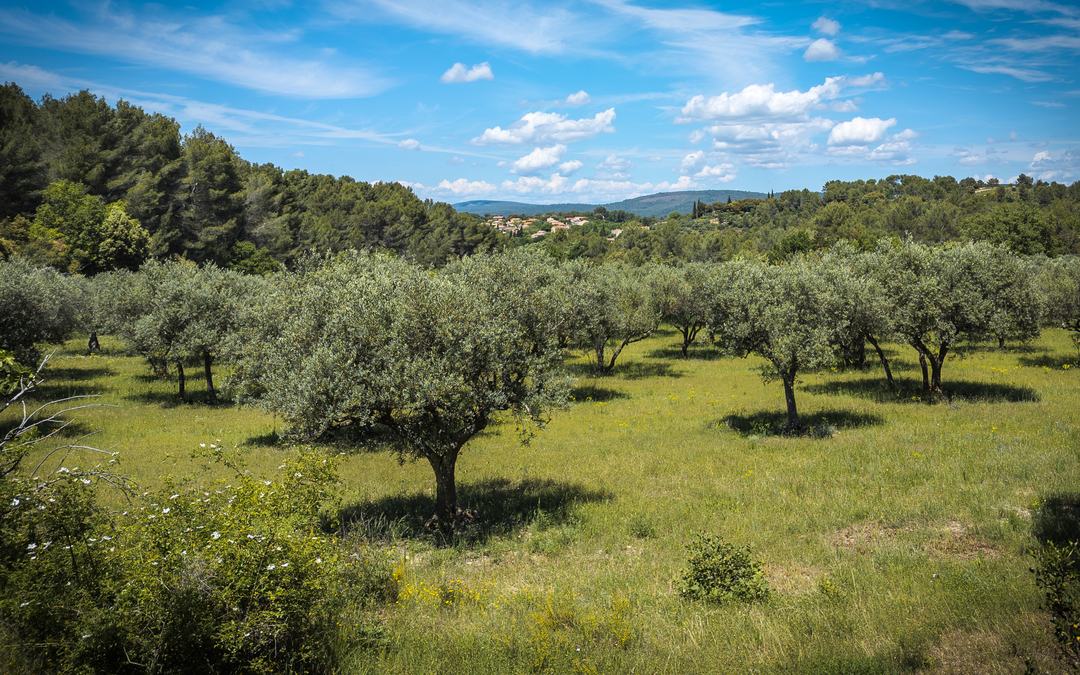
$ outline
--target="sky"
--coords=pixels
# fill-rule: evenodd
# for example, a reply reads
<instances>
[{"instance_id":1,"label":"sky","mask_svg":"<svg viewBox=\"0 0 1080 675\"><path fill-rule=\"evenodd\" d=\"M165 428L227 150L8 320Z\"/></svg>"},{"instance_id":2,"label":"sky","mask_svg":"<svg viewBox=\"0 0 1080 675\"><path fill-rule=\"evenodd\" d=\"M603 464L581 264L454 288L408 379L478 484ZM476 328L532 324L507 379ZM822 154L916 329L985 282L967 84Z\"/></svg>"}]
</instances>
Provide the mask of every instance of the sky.
<instances>
[{"instance_id":1,"label":"sky","mask_svg":"<svg viewBox=\"0 0 1080 675\"><path fill-rule=\"evenodd\" d=\"M905 174L995 177L1008 182L1019 174L1068 183L1080 179L1080 4L1047 0L890 0L810 2L673 2L620 0L508 2L485 0L242 0L217 4L52 3L5 0L0 6L0 80L17 82L33 98L89 89L113 102L119 98L178 119L185 133L200 125L228 140L248 160L372 181L400 181L425 198L456 202L472 199L603 202L661 191L693 189L819 190L826 181Z\"/></svg>"}]
</instances>

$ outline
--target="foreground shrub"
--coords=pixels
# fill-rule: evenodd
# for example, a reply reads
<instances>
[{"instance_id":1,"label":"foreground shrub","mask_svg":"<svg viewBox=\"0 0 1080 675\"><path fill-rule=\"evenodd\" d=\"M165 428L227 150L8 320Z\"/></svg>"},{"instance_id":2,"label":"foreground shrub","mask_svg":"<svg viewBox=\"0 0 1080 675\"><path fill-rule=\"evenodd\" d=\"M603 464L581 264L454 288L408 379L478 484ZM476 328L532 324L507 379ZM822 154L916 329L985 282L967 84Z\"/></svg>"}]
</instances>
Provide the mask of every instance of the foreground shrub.
<instances>
[{"instance_id":1,"label":"foreground shrub","mask_svg":"<svg viewBox=\"0 0 1080 675\"><path fill-rule=\"evenodd\" d=\"M1080 494L1066 493L1052 496L1043 501L1036 513L1033 523L1033 533L1041 545L1033 553L1035 564L1033 571L1036 584L1044 595L1044 606L1049 613L1054 633L1066 659L1073 668L1080 669L1080 517Z\"/></svg>"},{"instance_id":2,"label":"foreground shrub","mask_svg":"<svg viewBox=\"0 0 1080 675\"><path fill-rule=\"evenodd\" d=\"M5 642L22 645L16 664L23 670L46 666L48 670L230 672L331 671L343 652L365 642L379 629L369 609L377 602L394 598L389 559L345 546L319 528L319 514L336 480L333 457L304 451L283 462L271 479L258 478L219 454L215 458L233 470L233 476L205 487L193 483L168 485L164 491L139 495L128 510L111 519L96 506L82 479L58 483L63 489L40 492L30 501L13 494L8 502L26 507L4 518L5 569L0 574L0 619ZM64 467L61 476L77 473Z\"/></svg>"},{"instance_id":3,"label":"foreground shrub","mask_svg":"<svg viewBox=\"0 0 1080 675\"><path fill-rule=\"evenodd\" d=\"M752 558L748 550L728 543L716 535L699 535L687 546L689 555L688 565L678 580L678 591L685 597L721 603L732 602L754 602L766 600L769 595L768 584L760 564Z\"/></svg>"}]
</instances>

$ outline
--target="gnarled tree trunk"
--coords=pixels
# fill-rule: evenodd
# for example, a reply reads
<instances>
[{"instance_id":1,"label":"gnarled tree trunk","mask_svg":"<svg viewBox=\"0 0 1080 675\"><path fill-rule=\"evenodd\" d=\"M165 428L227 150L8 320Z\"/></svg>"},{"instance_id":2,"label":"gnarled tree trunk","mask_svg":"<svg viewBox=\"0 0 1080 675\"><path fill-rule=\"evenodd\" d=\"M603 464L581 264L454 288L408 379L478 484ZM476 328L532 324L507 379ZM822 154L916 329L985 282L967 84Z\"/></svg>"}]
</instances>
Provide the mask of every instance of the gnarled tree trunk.
<instances>
[{"instance_id":1,"label":"gnarled tree trunk","mask_svg":"<svg viewBox=\"0 0 1080 675\"><path fill-rule=\"evenodd\" d=\"M182 362L178 360L176 363L178 379L178 384L179 396L181 400L186 400L186 384L184 368Z\"/></svg>"},{"instance_id":2,"label":"gnarled tree trunk","mask_svg":"<svg viewBox=\"0 0 1080 675\"><path fill-rule=\"evenodd\" d=\"M867 341L874 347L878 355L887 381L891 389L895 390L896 386L888 360L878 342L873 336L868 334L866 337Z\"/></svg>"},{"instance_id":3,"label":"gnarled tree trunk","mask_svg":"<svg viewBox=\"0 0 1080 675\"><path fill-rule=\"evenodd\" d=\"M455 473L456 467L456 461L460 448L446 454L428 454L427 458L435 474L436 484L436 514L438 525L441 530L447 531L452 529L457 518L458 508Z\"/></svg>"},{"instance_id":4,"label":"gnarled tree trunk","mask_svg":"<svg viewBox=\"0 0 1080 675\"><path fill-rule=\"evenodd\" d=\"M783 379L787 411L787 420L785 428L785 432L794 432L801 429L801 425L798 414L794 388L796 373L794 365L784 374Z\"/></svg>"}]
</instances>

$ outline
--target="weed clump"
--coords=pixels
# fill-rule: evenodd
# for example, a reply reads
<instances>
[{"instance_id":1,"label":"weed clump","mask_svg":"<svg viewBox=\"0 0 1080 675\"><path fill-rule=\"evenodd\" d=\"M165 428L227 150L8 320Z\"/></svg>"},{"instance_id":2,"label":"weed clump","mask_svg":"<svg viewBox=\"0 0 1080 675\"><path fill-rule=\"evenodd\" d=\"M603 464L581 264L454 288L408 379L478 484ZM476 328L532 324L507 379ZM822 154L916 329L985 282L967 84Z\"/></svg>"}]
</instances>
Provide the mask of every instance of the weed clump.
<instances>
[{"instance_id":1,"label":"weed clump","mask_svg":"<svg viewBox=\"0 0 1080 675\"><path fill-rule=\"evenodd\" d=\"M766 577L759 562L753 559L748 549L725 542L720 536L700 534L687 547L689 556L688 565L677 581L679 591L684 597L720 603L737 602L757 602L766 600L770 593Z\"/></svg>"}]
</instances>

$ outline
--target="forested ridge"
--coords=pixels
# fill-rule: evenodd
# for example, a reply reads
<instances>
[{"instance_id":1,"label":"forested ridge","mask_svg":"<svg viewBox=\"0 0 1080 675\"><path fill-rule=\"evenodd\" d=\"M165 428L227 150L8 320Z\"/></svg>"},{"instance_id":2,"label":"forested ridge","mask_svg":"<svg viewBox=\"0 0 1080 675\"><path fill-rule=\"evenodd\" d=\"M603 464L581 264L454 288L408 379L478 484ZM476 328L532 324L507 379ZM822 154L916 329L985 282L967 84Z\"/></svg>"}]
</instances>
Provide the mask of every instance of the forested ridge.
<instances>
[{"instance_id":1,"label":"forested ridge","mask_svg":"<svg viewBox=\"0 0 1080 675\"><path fill-rule=\"evenodd\" d=\"M135 268L147 257L180 257L258 272L291 262L302 251L386 248L425 264L436 264L495 245L498 236L472 215L457 213L449 204L421 200L399 182L371 183L244 161L227 141L199 127L184 136L177 121L121 100L114 106L86 90L59 99L46 95L37 104L14 83L0 87L0 254L18 254L65 270L91 272L107 269Z\"/></svg>"},{"instance_id":2,"label":"forested ridge","mask_svg":"<svg viewBox=\"0 0 1080 675\"><path fill-rule=\"evenodd\" d=\"M846 240L867 251L885 236L930 243L977 240L1004 245L1018 254L1080 254L1080 181L1067 185L1019 176L1011 186L989 179L892 175L879 179L827 182L819 192L807 189L770 193L767 198L696 204L692 215L672 214L662 220L599 207L588 214L589 222L536 240L529 230L508 238L475 216L457 212L451 205L417 198L410 189L396 182L372 183L245 161L226 140L200 127L184 136L177 121L121 100L113 106L88 91L34 102L13 82L0 87L0 256L16 255L63 270L90 273L114 269L137 269L145 259L178 257L259 274L293 264L304 252L383 248L425 265L440 265L458 257L511 245L542 247L556 259L622 260L636 265L649 261L724 261L745 254L779 260Z\"/></svg>"}]
</instances>

